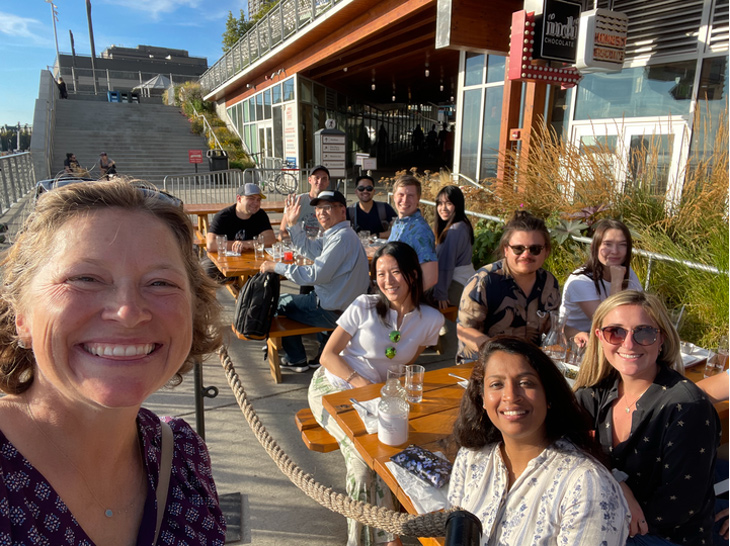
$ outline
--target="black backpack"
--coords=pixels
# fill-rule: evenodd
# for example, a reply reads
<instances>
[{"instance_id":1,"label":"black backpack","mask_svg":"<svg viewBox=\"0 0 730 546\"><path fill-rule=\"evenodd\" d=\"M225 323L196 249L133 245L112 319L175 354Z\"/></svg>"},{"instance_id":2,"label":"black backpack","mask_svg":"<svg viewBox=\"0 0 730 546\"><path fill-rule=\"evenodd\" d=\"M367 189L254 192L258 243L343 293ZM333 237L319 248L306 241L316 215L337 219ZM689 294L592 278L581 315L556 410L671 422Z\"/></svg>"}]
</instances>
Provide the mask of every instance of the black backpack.
<instances>
[{"instance_id":1,"label":"black backpack","mask_svg":"<svg viewBox=\"0 0 730 546\"><path fill-rule=\"evenodd\" d=\"M258 273L248 279L238 296L236 306L233 325L237 333L247 338L257 340L263 340L267 338L278 303L280 291L280 279L276 273Z\"/></svg>"}]
</instances>

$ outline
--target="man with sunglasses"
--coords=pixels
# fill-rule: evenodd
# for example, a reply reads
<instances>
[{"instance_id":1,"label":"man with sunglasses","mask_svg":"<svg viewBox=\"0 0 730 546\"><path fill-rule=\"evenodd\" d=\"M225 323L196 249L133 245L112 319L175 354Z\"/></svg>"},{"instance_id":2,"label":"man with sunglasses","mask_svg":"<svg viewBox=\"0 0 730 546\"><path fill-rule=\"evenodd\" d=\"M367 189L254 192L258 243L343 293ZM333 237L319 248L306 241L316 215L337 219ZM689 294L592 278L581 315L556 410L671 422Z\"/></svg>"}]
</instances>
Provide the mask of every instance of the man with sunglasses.
<instances>
[{"instance_id":1,"label":"man with sunglasses","mask_svg":"<svg viewBox=\"0 0 730 546\"><path fill-rule=\"evenodd\" d=\"M550 330L550 311L558 311L561 302L559 286L554 276L542 267L550 252L550 235L543 220L525 211L517 211L505 226L499 247L502 259L479 269L466 285L461 297L457 322L457 334L459 345L456 360L460 363L476 360L481 346L492 337L501 334L513 335L540 344L542 334Z\"/></svg>"},{"instance_id":2,"label":"man with sunglasses","mask_svg":"<svg viewBox=\"0 0 730 546\"><path fill-rule=\"evenodd\" d=\"M346 200L342 192L329 190L320 192L318 196L309 203L314 209L319 224L324 232L322 237L310 240L298 218L301 212L300 199L291 195L287 198L284 216L288 226L288 232L298 253L314 261L313 265L299 265L265 261L261 267L261 272L274 272L301 286L312 286L314 291L304 294L281 294L276 313L311 326L335 328L337 320L344 310L359 296L366 293L370 285L367 256L359 239L346 220ZM282 369L300 373L319 365L318 358L308 362L301 336L289 336L282 339ZM320 353L330 335L318 334Z\"/></svg>"},{"instance_id":3,"label":"man with sunglasses","mask_svg":"<svg viewBox=\"0 0 730 546\"><path fill-rule=\"evenodd\" d=\"M373 200L374 190L374 179L367 175L360 175L356 181L356 195L359 201L347 208L347 218L351 223L354 230L358 233L365 230L379 238L387 239L390 234L391 221L398 215L388 203Z\"/></svg>"}]
</instances>

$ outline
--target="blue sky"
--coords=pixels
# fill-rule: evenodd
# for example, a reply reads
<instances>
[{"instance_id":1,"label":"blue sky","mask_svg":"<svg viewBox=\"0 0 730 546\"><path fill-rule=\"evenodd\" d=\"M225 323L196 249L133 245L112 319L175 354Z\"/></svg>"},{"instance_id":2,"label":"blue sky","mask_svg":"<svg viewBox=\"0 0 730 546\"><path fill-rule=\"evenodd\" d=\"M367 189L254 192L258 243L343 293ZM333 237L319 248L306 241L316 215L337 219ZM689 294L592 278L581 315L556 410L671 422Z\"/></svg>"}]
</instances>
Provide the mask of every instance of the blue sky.
<instances>
[{"instance_id":1,"label":"blue sky","mask_svg":"<svg viewBox=\"0 0 730 546\"><path fill-rule=\"evenodd\" d=\"M247 10L247 0L91 0L95 48L98 55L106 48L112 45L127 47L146 45L184 49L192 56L207 57L210 66L221 56L221 38L229 10L237 17L242 9ZM56 54L51 11L51 6L43 0L0 0L0 124L31 124L42 69L53 65ZM60 53L71 53L69 30L73 31L76 54L90 55L90 47L85 0L54 0L58 13L57 28Z\"/></svg>"}]
</instances>

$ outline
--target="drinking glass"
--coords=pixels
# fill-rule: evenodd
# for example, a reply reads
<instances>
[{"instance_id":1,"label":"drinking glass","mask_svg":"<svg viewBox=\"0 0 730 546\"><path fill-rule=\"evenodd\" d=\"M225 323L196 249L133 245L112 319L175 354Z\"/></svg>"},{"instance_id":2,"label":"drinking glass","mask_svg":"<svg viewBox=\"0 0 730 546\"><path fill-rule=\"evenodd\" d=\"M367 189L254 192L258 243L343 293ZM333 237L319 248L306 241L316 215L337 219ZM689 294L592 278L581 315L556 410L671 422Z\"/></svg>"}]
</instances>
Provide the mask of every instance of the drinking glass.
<instances>
[{"instance_id":1,"label":"drinking glass","mask_svg":"<svg viewBox=\"0 0 730 546\"><path fill-rule=\"evenodd\" d=\"M224 233L223 235L216 235L216 249L220 258L225 257L227 252L227 237Z\"/></svg>"},{"instance_id":2,"label":"drinking glass","mask_svg":"<svg viewBox=\"0 0 730 546\"><path fill-rule=\"evenodd\" d=\"M264 257L264 251L265 245L264 236L261 234L254 238L254 245L255 257L258 259Z\"/></svg>"},{"instance_id":3,"label":"drinking glass","mask_svg":"<svg viewBox=\"0 0 730 546\"><path fill-rule=\"evenodd\" d=\"M726 368L728 361L728 336L721 336L718 347L716 362L716 368L721 372Z\"/></svg>"},{"instance_id":4,"label":"drinking glass","mask_svg":"<svg viewBox=\"0 0 730 546\"><path fill-rule=\"evenodd\" d=\"M708 354L706 364L704 370L704 377L706 378L711 376L715 374L716 368L718 355L712 350L708 350Z\"/></svg>"},{"instance_id":5,"label":"drinking glass","mask_svg":"<svg viewBox=\"0 0 730 546\"><path fill-rule=\"evenodd\" d=\"M424 366L418 365L406 365L405 384L406 393L408 402L413 403L421 403L423 396L423 386L425 369Z\"/></svg>"},{"instance_id":6,"label":"drinking glass","mask_svg":"<svg viewBox=\"0 0 730 546\"><path fill-rule=\"evenodd\" d=\"M272 249L273 259L276 261L281 261L283 254L283 246L281 242L276 242L272 245Z\"/></svg>"}]
</instances>

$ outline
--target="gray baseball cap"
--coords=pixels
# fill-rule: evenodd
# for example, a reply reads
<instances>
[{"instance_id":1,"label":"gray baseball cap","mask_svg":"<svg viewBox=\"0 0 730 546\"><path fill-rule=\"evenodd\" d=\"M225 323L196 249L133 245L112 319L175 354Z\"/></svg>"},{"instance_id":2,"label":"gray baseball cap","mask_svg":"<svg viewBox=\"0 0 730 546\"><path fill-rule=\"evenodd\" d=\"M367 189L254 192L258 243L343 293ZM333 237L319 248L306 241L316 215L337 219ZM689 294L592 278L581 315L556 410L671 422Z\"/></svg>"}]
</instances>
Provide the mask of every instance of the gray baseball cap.
<instances>
[{"instance_id":1,"label":"gray baseball cap","mask_svg":"<svg viewBox=\"0 0 730 546\"><path fill-rule=\"evenodd\" d=\"M242 196L252 196L259 195L262 199L266 199L266 196L261 192L260 188L257 184L251 183L247 183L243 186L239 187L238 192L237 190L237 195Z\"/></svg>"}]
</instances>

